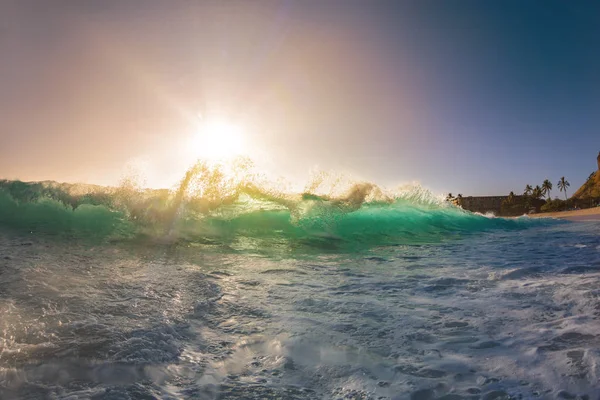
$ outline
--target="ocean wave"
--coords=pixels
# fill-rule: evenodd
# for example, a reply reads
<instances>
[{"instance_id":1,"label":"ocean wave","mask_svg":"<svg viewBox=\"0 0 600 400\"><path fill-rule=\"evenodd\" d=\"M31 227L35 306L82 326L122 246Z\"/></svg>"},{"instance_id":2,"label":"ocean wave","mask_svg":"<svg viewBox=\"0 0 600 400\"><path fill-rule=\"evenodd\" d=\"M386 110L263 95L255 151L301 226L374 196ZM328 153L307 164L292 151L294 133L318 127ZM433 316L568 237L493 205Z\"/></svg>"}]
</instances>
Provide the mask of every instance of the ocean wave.
<instances>
[{"instance_id":1,"label":"ocean wave","mask_svg":"<svg viewBox=\"0 0 600 400\"><path fill-rule=\"evenodd\" d=\"M346 181L322 173L313 178L302 193L287 192L253 172L247 164L211 165L200 162L188 170L176 190L145 190L128 181L115 188L42 182L0 181L0 224L8 228L78 237L124 239L144 237L191 241L215 240L225 244L244 238L259 241L314 243L335 243L339 246L374 245L388 245L437 241L494 229L516 230L553 222L521 218L515 219L493 218L468 212L441 199L419 186L412 185L389 191L373 183Z\"/></svg>"}]
</instances>

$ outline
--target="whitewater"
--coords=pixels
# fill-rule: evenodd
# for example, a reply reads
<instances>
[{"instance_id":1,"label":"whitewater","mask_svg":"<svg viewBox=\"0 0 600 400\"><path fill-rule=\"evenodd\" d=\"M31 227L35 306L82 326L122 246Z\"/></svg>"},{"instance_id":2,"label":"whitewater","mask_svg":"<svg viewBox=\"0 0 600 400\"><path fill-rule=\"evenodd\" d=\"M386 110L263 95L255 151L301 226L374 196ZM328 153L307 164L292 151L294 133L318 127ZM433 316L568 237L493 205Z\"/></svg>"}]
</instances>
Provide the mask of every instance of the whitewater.
<instances>
[{"instance_id":1,"label":"whitewater","mask_svg":"<svg viewBox=\"0 0 600 400\"><path fill-rule=\"evenodd\" d=\"M256 174L243 163L232 168L199 163L189 170L175 190L146 190L128 181L116 188L64 184L0 181L0 399L467 399L596 399L600 394L600 223L526 218L495 218L469 213L414 186L389 191L369 182L345 182L323 174L314 179L299 193L290 192Z\"/></svg>"}]
</instances>

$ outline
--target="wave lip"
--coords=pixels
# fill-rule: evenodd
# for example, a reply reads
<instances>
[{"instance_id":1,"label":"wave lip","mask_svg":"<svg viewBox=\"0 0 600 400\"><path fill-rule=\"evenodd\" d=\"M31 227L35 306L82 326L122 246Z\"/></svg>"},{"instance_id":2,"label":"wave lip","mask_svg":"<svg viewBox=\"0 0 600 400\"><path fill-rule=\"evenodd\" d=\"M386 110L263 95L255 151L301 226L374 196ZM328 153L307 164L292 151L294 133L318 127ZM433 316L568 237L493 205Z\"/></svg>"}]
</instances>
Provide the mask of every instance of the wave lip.
<instances>
[{"instance_id":1,"label":"wave lip","mask_svg":"<svg viewBox=\"0 0 600 400\"><path fill-rule=\"evenodd\" d=\"M86 185L59 184L55 182L27 183L16 181L0 181L0 224L8 228L86 238L120 238L145 237L192 241L214 240L223 243L231 243L244 238L255 242L254 247L285 242L342 246L407 244L421 242L438 242L459 236L497 229L514 230L554 223L546 220L491 218L466 211L440 199L418 186L405 187L391 193L370 182L352 183L344 190L328 194L318 190L318 185L308 185L308 190L303 193L286 193L247 174L228 175L218 168L210 168L203 163L189 170L176 190L149 190L125 184L117 188L110 188Z\"/></svg>"}]
</instances>

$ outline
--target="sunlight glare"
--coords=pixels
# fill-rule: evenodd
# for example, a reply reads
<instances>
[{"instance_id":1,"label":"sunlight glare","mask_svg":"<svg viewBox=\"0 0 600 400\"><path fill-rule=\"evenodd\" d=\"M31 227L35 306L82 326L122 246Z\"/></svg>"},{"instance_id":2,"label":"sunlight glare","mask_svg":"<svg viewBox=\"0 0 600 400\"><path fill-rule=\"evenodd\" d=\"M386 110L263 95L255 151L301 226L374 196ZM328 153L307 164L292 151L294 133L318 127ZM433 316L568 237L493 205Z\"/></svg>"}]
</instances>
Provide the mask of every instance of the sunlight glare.
<instances>
[{"instance_id":1,"label":"sunlight glare","mask_svg":"<svg viewBox=\"0 0 600 400\"><path fill-rule=\"evenodd\" d=\"M192 146L193 151L196 157L204 160L215 161L231 159L244 154L245 152L244 133L242 128L235 124L226 121L218 120L209 120L200 125L194 135Z\"/></svg>"}]
</instances>

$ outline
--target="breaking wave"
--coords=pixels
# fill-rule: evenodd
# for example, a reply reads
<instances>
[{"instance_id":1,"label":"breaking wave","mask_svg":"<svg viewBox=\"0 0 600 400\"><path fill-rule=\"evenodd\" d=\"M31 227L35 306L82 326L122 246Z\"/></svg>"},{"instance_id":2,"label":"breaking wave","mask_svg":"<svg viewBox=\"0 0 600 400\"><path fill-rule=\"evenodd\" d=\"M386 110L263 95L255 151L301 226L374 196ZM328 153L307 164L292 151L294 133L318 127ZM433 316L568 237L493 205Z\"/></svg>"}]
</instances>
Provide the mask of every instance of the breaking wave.
<instances>
[{"instance_id":1,"label":"breaking wave","mask_svg":"<svg viewBox=\"0 0 600 400\"><path fill-rule=\"evenodd\" d=\"M230 164L211 164L199 162L187 171L177 188L170 190L141 189L133 180L126 180L116 188L49 182L28 183L17 181L0 181L0 224L9 228L34 232L88 238L119 239L146 238L196 242L225 243L229 245L256 248L265 244L284 244L333 245L338 249L347 245L387 245L443 241L454 237L495 229L515 230L552 222L539 220L491 218L465 211L433 195L419 186L409 186L390 191L369 182L357 182L329 173L316 173L301 193L286 192L283 185L270 182L255 172L249 160L238 160Z\"/></svg>"}]
</instances>

